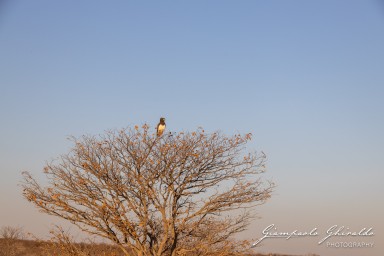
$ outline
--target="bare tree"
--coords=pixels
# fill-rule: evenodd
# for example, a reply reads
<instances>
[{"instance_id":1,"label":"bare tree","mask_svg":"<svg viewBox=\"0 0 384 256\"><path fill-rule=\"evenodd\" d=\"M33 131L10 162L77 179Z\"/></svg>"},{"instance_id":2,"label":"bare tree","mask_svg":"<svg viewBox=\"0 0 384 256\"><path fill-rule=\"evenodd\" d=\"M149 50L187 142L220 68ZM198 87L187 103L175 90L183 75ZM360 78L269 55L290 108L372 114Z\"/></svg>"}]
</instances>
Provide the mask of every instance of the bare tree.
<instances>
[{"instance_id":1,"label":"bare tree","mask_svg":"<svg viewBox=\"0 0 384 256\"><path fill-rule=\"evenodd\" d=\"M244 244L231 241L232 235L244 230L254 216L252 209L268 199L274 186L271 182L262 181L259 174L264 171L265 154L245 153L245 145L251 138L251 134L226 136L218 132L207 134L201 129L191 132L181 132L158 137L149 131L148 125L115 131L109 131L99 136L84 136L80 138L72 138L74 145L72 150L55 161L46 165L44 169L48 179L48 186L41 186L29 173L25 172L23 184L25 198L32 202L45 213L58 216L70 221L86 232L106 238L117 244L126 255L213 255L212 250L222 251L221 255L236 255Z\"/></svg>"},{"instance_id":2,"label":"bare tree","mask_svg":"<svg viewBox=\"0 0 384 256\"><path fill-rule=\"evenodd\" d=\"M22 227L4 226L0 227L0 238L3 238L0 242L0 256L13 256L17 255L18 249L16 245L18 241L18 240L26 238L25 237Z\"/></svg>"},{"instance_id":3,"label":"bare tree","mask_svg":"<svg viewBox=\"0 0 384 256\"><path fill-rule=\"evenodd\" d=\"M6 226L4 226L0 228L0 237L6 239L16 240L20 239L24 239L25 236L24 235L23 229L20 227Z\"/></svg>"}]
</instances>

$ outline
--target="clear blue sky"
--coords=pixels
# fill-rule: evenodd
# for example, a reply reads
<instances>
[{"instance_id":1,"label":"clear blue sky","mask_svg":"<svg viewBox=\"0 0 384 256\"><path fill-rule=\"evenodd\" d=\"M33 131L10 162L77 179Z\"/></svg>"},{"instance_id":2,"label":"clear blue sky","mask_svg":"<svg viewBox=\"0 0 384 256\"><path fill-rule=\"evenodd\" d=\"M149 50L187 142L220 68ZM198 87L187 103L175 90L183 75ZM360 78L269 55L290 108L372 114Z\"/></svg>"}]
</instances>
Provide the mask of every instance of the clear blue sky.
<instances>
[{"instance_id":1,"label":"clear blue sky","mask_svg":"<svg viewBox=\"0 0 384 256\"><path fill-rule=\"evenodd\" d=\"M166 116L169 130L192 130L201 125L208 131L221 130L226 133L251 132L255 135L250 149L262 150L269 156L267 176L277 183L278 187L272 199L258 210L262 219L256 220L241 237L250 239L259 236L263 228L274 222L283 231L318 227L322 232L332 225L344 225L356 229L371 225L376 232L374 249L334 249L317 245L316 240L265 241L259 250L297 254L312 252L324 255L358 255L373 256L383 251L384 229L382 218L384 214L384 173L384 2L371 0L307 1L35 1L0 1L0 192L0 225L19 225L32 232L44 235L55 220L40 213L21 197L21 189L17 185L21 179L21 171L28 170L38 177L45 162L67 151L71 145L66 139L67 135L97 134L109 129L147 122L154 126L160 116Z\"/></svg>"}]
</instances>

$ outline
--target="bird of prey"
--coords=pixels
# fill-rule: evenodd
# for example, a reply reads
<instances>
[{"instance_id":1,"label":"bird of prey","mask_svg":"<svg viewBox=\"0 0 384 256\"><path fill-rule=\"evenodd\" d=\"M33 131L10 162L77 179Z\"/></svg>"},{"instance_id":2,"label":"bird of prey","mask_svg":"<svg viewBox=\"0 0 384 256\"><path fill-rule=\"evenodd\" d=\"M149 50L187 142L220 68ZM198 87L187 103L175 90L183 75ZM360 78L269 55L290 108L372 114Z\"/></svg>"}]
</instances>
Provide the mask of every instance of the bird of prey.
<instances>
[{"instance_id":1,"label":"bird of prey","mask_svg":"<svg viewBox=\"0 0 384 256\"><path fill-rule=\"evenodd\" d=\"M165 119L166 118L162 117L161 116L159 124L157 126L157 136L161 136L163 133L166 127L165 120Z\"/></svg>"}]
</instances>

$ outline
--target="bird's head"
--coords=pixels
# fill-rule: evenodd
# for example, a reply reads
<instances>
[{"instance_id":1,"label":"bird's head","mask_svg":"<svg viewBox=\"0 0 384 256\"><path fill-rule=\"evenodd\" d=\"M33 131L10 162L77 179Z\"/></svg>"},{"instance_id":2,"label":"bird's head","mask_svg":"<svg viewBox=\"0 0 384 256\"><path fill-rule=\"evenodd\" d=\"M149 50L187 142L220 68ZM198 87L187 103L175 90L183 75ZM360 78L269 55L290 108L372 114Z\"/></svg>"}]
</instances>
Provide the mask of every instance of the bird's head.
<instances>
[{"instance_id":1,"label":"bird's head","mask_svg":"<svg viewBox=\"0 0 384 256\"><path fill-rule=\"evenodd\" d=\"M164 123L165 122L165 118L163 117L160 118L160 123Z\"/></svg>"}]
</instances>

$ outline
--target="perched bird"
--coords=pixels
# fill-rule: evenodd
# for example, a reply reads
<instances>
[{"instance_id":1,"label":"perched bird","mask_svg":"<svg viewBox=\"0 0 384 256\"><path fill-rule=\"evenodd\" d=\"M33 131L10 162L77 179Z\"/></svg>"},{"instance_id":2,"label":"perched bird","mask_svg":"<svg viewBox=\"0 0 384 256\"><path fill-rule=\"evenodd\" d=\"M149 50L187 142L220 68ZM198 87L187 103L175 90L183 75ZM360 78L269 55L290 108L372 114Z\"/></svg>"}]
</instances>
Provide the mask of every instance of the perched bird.
<instances>
[{"instance_id":1,"label":"perched bird","mask_svg":"<svg viewBox=\"0 0 384 256\"><path fill-rule=\"evenodd\" d=\"M166 127L165 120L165 118L161 117L160 120L159 124L157 126L157 136L161 136L163 133Z\"/></svg>"}]
</instances>

